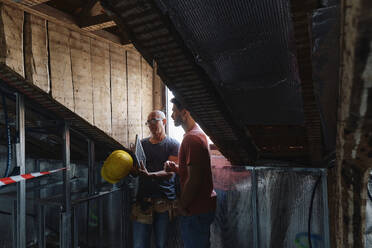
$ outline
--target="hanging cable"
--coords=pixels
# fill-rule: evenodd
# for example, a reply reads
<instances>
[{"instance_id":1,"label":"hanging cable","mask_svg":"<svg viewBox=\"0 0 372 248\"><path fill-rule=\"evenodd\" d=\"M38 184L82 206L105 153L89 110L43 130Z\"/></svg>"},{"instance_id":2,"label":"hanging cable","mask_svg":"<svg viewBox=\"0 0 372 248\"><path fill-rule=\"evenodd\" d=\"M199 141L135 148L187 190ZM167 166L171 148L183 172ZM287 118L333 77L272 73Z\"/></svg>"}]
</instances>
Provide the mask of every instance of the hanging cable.
<instances>
[{"instance_id":1,"label":"hanging cable","mask_svg":"<svg viewBox=\"0 0 372 248\"><path fill-rule=\"evenodd\" d=\"M11 164L12 153L11 144L10 125L9 126L7 107L5 94L2 91L1 93L2 97L2 101L4 116L6 132L7 144L7 163L5 172L4 177L8 177L9 175L10 168Z\"/></svg>"},{"instance_id":2,"label":"hanging cable","mask_svg":"<svg viewBox=\"0 0 372 248\"><path fill-rule=\"evenodd\" d=\"M308 227L308 238L309 248L312 248L311 235L311 221L312 215L313 203L315 196L316 189L320 181L322 176L321 177L320 175L315 184L312 192L310 206L309 210Z\"/></svg>"},{"instance_id":3,"label":"hanging cable","mask_svg":"<svg viewBox=\"0 0 372 248\"><path fill-rule=\"evenodd\" d=\"M369 185L371 184L372 186L372 175L370 175L367 185L367 193L370 200L372 201L372 195L369 189L370 188Z\"/></svg>"}]
</instances>

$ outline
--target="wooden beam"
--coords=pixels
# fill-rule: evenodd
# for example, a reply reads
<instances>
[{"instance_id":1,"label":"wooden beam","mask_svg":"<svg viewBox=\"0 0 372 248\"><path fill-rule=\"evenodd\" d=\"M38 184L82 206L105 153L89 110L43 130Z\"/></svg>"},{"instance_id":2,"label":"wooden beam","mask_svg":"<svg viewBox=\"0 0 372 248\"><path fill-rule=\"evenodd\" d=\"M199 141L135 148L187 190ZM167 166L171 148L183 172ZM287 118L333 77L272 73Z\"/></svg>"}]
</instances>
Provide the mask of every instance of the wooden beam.
<instances>
[{"instance_id":1,"label":"wooden beam","mask_svg":"<svg viewBox=\"0 0 372 248\"><path fill-rule=\"evenodd\" d=\"M82 17L80 21L79 20L79 25L83 30L88 31L102 30L102 29L114 26L116 26L116 23L109 17L105 14L101 14L101 15L86 17Z\"/></svg>"},{"instance_id":2,"label":"wooden beam","mask_svg":"<svg viewBox=\"0 0 372 248\"><path fill-rule=\"evenodd\" d=\"M24 5L10 0L0 0L2 2L8 5L26 12L40 17L48 21L53 22L71 30L79 32L89 37L94 38L100 40L108 41L113 44L123 47L123 45L125 48L127 43L122 44L122 39L118 36L103 30L97 30L98 32L89 32L80 28L74 17L68 14L54 8L46 4L41 4L30 7Z\"/></svg>"},{"instance_id":3,"label":"wooden beam","mask_svg":"<svg viewBox=\"0 0 372 248\"><path fill-rule=\"evenodd\" d=\"M365 243L366 225L366 205L368 176L372 165L371 153L372 149L372 103L371 99L372 77L372 29L372 5L370 0L358 0L352 1L342 0L340 9L341 17L341 28L340 41L341 45L340 74L340 90L337 129L337 164L330 172L328 178L329 194L330 224L332 247L367 247Z\"/></svg>"},{"instance_id":4,"label":"wooden beam","mask_svg":"<svg viewBox=\"0 0 372 248\"><path fill-rule=\"evenodd\" d=\"M93 31L90 33L97 35L95 36L100 37L106 40L108 40L112 41L112 44L117 44L115 45L122 44L120 45L128 49L132 49L134 47L133 44L131 44L129 40L124 40L122 39L118 36L106 31L102 30L95 30L97 31Z\"/></svg>"},{"instance_id":5,"label":"wooden beam","mask_svg":"<svg viewBox=\"0 0 372 248\"><path fill-rule=\"evenodd\" d=\"M51 0L20 0L16 2L23 4L27 6L34 6L40 4L41 4L45 3Z\"/></svg>"}]
</instances>

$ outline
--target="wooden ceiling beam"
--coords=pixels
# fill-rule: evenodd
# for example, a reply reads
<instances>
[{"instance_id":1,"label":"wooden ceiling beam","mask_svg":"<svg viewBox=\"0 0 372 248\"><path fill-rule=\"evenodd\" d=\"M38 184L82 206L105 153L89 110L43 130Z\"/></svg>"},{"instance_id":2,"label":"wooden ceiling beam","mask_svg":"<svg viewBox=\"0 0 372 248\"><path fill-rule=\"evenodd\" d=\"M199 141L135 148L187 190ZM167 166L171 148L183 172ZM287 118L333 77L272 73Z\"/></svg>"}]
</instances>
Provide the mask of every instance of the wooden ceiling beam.
<instances>
[{"instance_id":1,"label":"wooden ceiling beam","mask_svg":"<svg viewBox=\"0 0 372 248\"><path fill-rule=\"evenodd\" d=\"M104 41L108 41L113 44L121 46L126 46L130 43L122 40L122 38L118 36L104 30L99 30L91 32L81 29L76 20L73 16L52 7L46 4L41 4L35 5L30 7L20 3L17 3L11 0L0 0L6 4L22 10L26 12L52 22L58 24L67 28L84 34L89 37ZM129 45L130 49L133 45Z\"/></svg>"},{"instance_id":2,"label":"wooden ceiling beam","mask_svg":"<svg viewBox=\"0 0 372 248\"><path fill-rule=\"evenodd\" d=\"M46 3L47 2L51 0L19 0L16 2L23 4L27 6L34 6L40 4Z\"/></svg>"},{"instance_id":3,"label":"wooden ceiling beam","mask_svg":"<svg viewBox=\"0 0 372 248\"><path fill-rule=\"evenodd\" d=\"M83 30L87 31L91 31L102 30L102 29L114 26L116 26L115 22L109 17L105 14L100 14L102 15L81 17L80 22L79 20L79 25Z\"/></svg>"}]
</instances>

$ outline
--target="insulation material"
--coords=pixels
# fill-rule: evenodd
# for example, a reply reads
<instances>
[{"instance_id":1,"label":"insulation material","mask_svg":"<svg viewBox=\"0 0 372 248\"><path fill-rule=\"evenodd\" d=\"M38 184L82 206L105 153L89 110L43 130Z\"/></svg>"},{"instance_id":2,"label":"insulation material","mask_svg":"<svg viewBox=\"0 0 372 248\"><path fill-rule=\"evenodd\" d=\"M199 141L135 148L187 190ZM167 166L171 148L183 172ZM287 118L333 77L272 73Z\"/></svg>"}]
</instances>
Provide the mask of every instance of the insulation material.
<instances>
[{"instance_id":1,"label":"insulation material","mask_svg":"<svg viewBox=\"0 0 372 248\"><path fill-rule=\"evenodd\" d=\"M236 0L227 2L222 0L215 1L157 0L158 6L169 15L174 25L193 54L196 61L206 72L220 92L226 102L234 111L235 118L241 119L247 124L303 124L302 100L300 82L298 76L291 21L288 0L277 1L269 0L241 1ZM241 108L242 104L246 108Z\"/></svg>"},{"instance_id":2,"label":"insulation material","mask_svg":"<svg viewBox=\"0 0 372 248\"><path fill-rule=\"evenodd\" d=\"M78 33L74 31L71 31L70 41L71 57L71 63L72 75L74 94L75 112L86 120L93 125L94 116L93 115L93 87L92 83L91 62L91 39L83 34Z\"/></svg>"},{"instance_id":3,"label":"insulation material","mask_svg":"<svg viewBox=\"0 0 372 248\"><path fill-rule=\"evenodd\" d=\"M110 53L111 87L111 91L112 129L112 136L117 140L124 146L128 147L128 130L127 123L128 119L127 108L127 97L126 62L126 54L125 50L121 48L114 45L110 45Z\"/></svg>"},{"instance_id":4,"label":"insulation material","mask_svg":"<svg viewBox=\"0 0 372 248\"><path fill-rule=\"evenodd\" d=\"M339 74L339 8L334 6L334 7L323 8L315 11L312 16L312 55L313 71L314 91L318 104L320 112L325 148L328 152L335 150L336 143L337 107L338 100Z\"/></svg>"},{"instance_id":5,"label":"insulation material","mask_svg":"<svg viewBox=\"0 0 372 248\"><path fill-rule=\"evenodd\" d=\"M25 13L24 41L25 45L25 71L26 79L34 84L49 94L50 89L49 80L48 56L47 37L46 20L40 18L36 16Z\"/></svg>"},{"instance_id":6,"label":"insulation material","mask_svg":"<svg viewBox=\"0 0 372 248\"><path fill-rule=\"evenodd\" d=\"M52 97L59 102L74 112L75 107L74 102L74 96L72 80L71 61L69 40L70 38L70 31L66 28L60 26L51 22L48 22L48 34L50 71L51 91Z\"/></svg>"},{"instance_id":7,"label":"insulation material","mask_svg":"<svg viewBox=\"0 0 372 248\"><path fill-rule=\"evenodd\" d=\"M3 63L19 74L24 77L24 70L23 47L23 35L24 13L22 10L16 9L2 3L0 3L0 63Z\"/></svg>"},{"instance_id":8,"label":"insulation material","mask_svg":"<svg viewBox=\"0 0 372 248\"><path fill-rule=\"evenodd\" d=\"M111 135L111 108L110 75L110 68L109 47L108 43L93 39L91 39L91 67L93 90L93 109L94 125L106 132L107 134Z\"/></svg>"}]
</instances>

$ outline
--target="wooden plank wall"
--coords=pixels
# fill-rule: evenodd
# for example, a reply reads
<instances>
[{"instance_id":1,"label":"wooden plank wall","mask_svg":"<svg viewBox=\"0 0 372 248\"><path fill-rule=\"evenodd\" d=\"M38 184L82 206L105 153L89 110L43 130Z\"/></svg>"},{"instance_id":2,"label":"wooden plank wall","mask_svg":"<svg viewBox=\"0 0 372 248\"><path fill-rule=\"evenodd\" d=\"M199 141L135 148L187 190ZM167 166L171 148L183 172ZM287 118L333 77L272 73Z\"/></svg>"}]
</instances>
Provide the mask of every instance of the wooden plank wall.
<instances>
[{"instance_id":1,"label":"wooden plank wall","mask_svg":"<svg viewBox=\"0 0 372 248\"><path fill-rule=\"evenodd\" d=\"M110 67L109 48L109 44L104 42L92 39L91 42L91 63L92 69L93 93L93 111L94 121L95 125L107 133L111 135L111 101L110 78Z\"/></svg>"},{"instance_id":2,"label":"wooden plank wall","mask_svg":"<svg viewBox=\"0 0 372 248\"><path fill-rule=\"evenodd\" d=\"M117 138L118 141L128 147L128 117L127 113L128 107L127 74L126 53L123 49L111 44L110 47L110 58L111 80L111 104L112 118L112 127L112 136Z\"/></svg>"},{"instance_id":3,"label":"wooden plank wall","mask_svg":"<svg viewBox=\"0 0 372 248\"><path fill-rule=\"evenodd\" d=\"M48 51L46 35L46 21L36 16L31 15L26 13L25 16L24 32L25 56L26 61L25 62L25 76L28 81L32 82L40 88L49 93L50 91L49 73L48 62Z\"/></svg>"},{"instance_id":4,"label":"wooden plank wall","mask_svg":"<svg viewBox=\"0 0 372 248\"><path fill-rule=\"evenodd\" d=\"M142 74L142 91L141 89L143 102L142 107L142 122L146 122L148 114L149 113L153 110L154 110L153 103L153 87L152 78L153 68L148 64L146 62L144 58L141 58ZM143 130L142 130L144 138L150 135L150 131L149 130L146 126L142 125Z\"/></svg>"},{"instance_id":5,"label":"wooden plank wall","mask_svg":"<svg viewBox=\"0 0 372 248\"><path fill-rule=\"evenodd\" d=\"M70 31L70 43L71 62L71 66L73 85L73 100L74 108L75 112L81 116L89 122L94 124L93 111L93 94L91 66L91 49L90 38L84 35L74 31ZM52 66L51 68L52 72L54 69Z\"/></svg>"},{"instance_id":6,"label":"wooden plank wall","mask_svg":"<svg viewBox=\"0 0 372 248\"><path fill-rule=\"evenodd\" d=\"M137 52L131 51L126 51L127 63L127 69L128 77L127 75L128 85L128 139L130 142L135 139L136 133L142 138L142 127L143 123L142 118L142 104L138 103L142 103L141 94L141 56Z\"/></svg>"},{"instance_id":7,"label":"wooden plank wall","mask_svg":"<svg viewBox=\"0 0 372 248\"><path fill-rule=\"evenodd\" d=\"M24 76L23 45L23 31L24 15L22 11L12 8L4 4L0 3L0 48L0 63L4 63L16 72L22 76Z\"/></svg>"},{"instance_id":8,"label":"wooden plank wall","mask_svg":"<svg viewBox=\"0 0 372 248\"><path fill-rule=\"evenodd\" d=\"M74 112L74 98L72 78L71 61L71 54L69 40L70 42L70 33L68 29L59 26L53 23L48 23L47 29L48 31L49 56L49 60L50 68L54 68L50 72L50 92L53 98L63 104L68 108Z\"/></svg>"},{"instance_id":9,"label":"wooden plank wall","mask_svg":"<svg viewBox=\"0 0 372 248\"><path fill-rule=\"evenodd\" d=\"M154 109L164 109L164 92L158 76L154 73L152 68L134 48L128 48L107 42L96 40L81 33L24 12L4 4L0 2L0 65L4 64L49 94L55 99L80 116L113 137L125 146L134 143L136 134L142 137L150 135L148 129L144 124L147 118L148 113ZM152 80L155 75L156 80Z\"/></svg>"}]
</instances>

